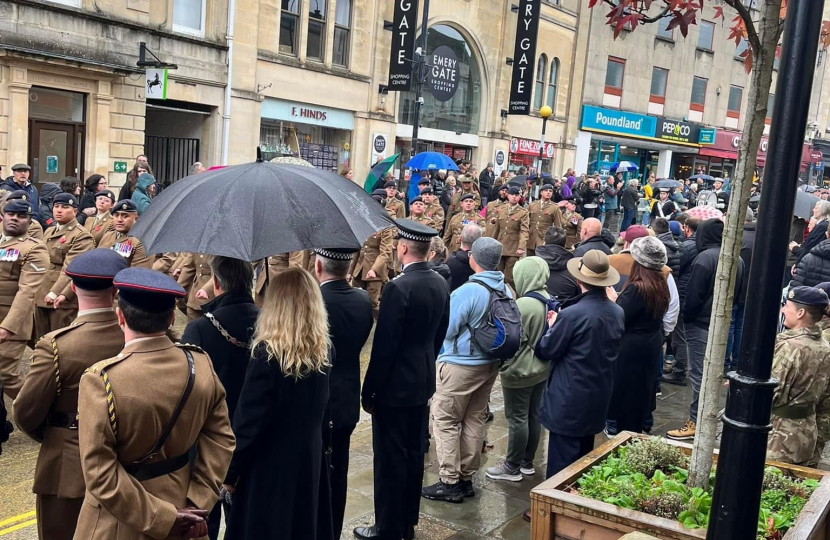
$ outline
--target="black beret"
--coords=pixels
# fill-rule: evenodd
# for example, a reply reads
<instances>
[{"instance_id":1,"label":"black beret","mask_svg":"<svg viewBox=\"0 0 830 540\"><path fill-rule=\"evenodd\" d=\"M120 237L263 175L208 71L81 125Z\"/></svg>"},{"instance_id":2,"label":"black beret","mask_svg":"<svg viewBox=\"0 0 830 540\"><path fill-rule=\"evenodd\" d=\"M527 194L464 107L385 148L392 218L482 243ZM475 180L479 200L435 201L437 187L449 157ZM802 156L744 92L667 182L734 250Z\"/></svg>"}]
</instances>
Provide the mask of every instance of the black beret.
<instances>
[{"instance_id":1,"label":"black beret","mask_svg":"<svg viewBox=\"0 0 830 540\"><path fill-rule=\"evenodd\" d=\"M399 219L394 222L398 229L398 238L413 241L427 243L431 241L431 239L439 234L435 229L409 219Z\"/></svg>"},{"instance_id":2,"label":"black beret","mask_svg":"<svg viewBox=\"0 0 830 540\"><path fill-rule=\"evenodd\" d=\"M22 190L15 190L8 195L6 199L7 201L14 200L21 200L28 201L30 197L26 191Z\"/></svg>"},{"instance_id":3,"label":"black beret","mask_svg":"<svg viewBox=\"0 0 830 540\"><path fill-rule=\"evenodd\" d=\"M19 171L23 170L27 171L31 171L31 167L27 164L23 163L14 164L11 168L12 171Z\"/></svg>"},{"instance_id":4,"label":"black beret","mask_svg":"<svg viewBox=\"0 0 830 540\"><path fill-rule=\"evenodd\" d=\"M113 192L107 189L100 191L95 194L94 197L96 199L99 197L108 197L115 205L116 199L116 198Z\"/></svg>"},{"instance_id":5,"label":"black beret","mask_svg":"<svg viewBox=\"0 0 830 540\"><path fill-rule=\"evenodd\" d=\"M575 196L571 195L571 196L564 197L563 200L569 202L573 203L575 200Z\"/></svg>"},{"instance_id":6,"label":"black beret","mask_svg":"<svg viewBox=\"0 0 830 540\"><path fill-rule=\"evenodd\" d=\"M792 287L786 296L788 300L802 305L811 306L826 307L830 301L825 291L818 288L804 286Z\"/></svg>"},{"instance_id":7,"label":"black beret","mask_svg":"<svg viewBox=\"0 0 830 540\"><path fill-rule=\"evenodd\" d=\"M61 204L70 206L74 208L78 208L78 202L74 195L70 193L60 193L53 198L53 204Z\"/></svg>"},{"instance_id":8,"label":"black beret","mask_svg":"<svg viewBox=\"0 0 830 540\"><path fill-rule=\"evenodd\" d=\"M415 204L413 203L419 202L424 203L423 199L421 196L417 196L410 201L410 205Z\"/></svg>"},{"instance_id":9,"label":"black beret","mask_svg":"<svg viewBox=\"0 0 830 540\"><path fill-rule=\"evenodd\" d=\"M119 201L112 207L111 212L113 215L117 212L137 212L137 207L133 201L129 199L124 199Z\"/></svg>"},{"instance_id":10,"label":"black beret","mask_svg":"<svg viewBox=\"0 0 830 540\"><path fill-rule=\"evenodd\" d=\"M830 297L830 282L824 282L816 285L815 288L819 289L823 291Z\"/></svg>"},{"instance_id":11,"label":"black beret","mask_svg":"<svg viewBox=\"0 0 830 540\"><path fill-rule=\"evenodd\" d=\"M431 183L431 180L427 177L422 177L417 183L418 185L429 184Z\"/></svg>"},{"instance_id":12,"label":"black beret","mask_svg":"<svg viewBox=\"0 0 830 540\"><path fill-rule=\"evenodd\" d=\"M554 186L551 184L545 184L541 187L540 191L549 190L554 190Z\"/></svg>"},{"instance_id":13,"label":"black beret","mask_svg":"<svg viewBox=\"0 0 830 540\"><path fill-rule=\"evenodd\" d=\"M97 248L78 255L70 262L65 271L66 275L70 277L77 288L88 290L102 290L112 287L115 275L129 266L127 259L111 249L103 248Z\"/></svg>"},{"instance_id":14,"label":"black beret","mask_svg":"<svg viewBox=\"0 0 830 540\"><path fill-rule=\"evenodd\" d=\"M386 193L384 189L376 189L370 194L373 196L381 196L385 198L386 197Z\"/></svg>"},{"instance_id":15,"label":"black beret","mask_svg":"<svg viewBox=\"0 0 830 540\"><path fill-rule=\"evenodd\" d=\"M323 257L328 259L345 261L348 260L352 260L354 254L359 251L359 249L349 248L321 248L313 250L317 256Z\"/></svg>"},{"instance_id":16,"label":"black beret","mask_svg":"<svg viewBox=\"0 0 830 540\"><path fill-rule=\"evenodd\" d=\"M25 213L28 215L32 215L32 208L29 202L26 200L15 199L15 200L8 201L4 208L3 207L3 212L12 213Z\"/></svg>"},{"instance_id":17,"label":"black beret","mask_svg":"<svg viewBox=\"0 0 830 540\"><path fill-rule=\"evenodd\" d=\"M390 180L386 182L385 181L384 188L394 187L397 187L397 183L393 180Z\"/></svg>"},{"instance_id":18,"label":"black beret","mask_svg":"<svg viewBox=\"0 0 830 540\"><path fill-rule=\"evenodd\" d=\"M462 202L469 199L472 200L476 199L475 198L473 194L468 194L470 193L466 194L465 194L460 197L460 202Z\"/></svg>"},{"instance_id":19,"label":"black beret","mask_svg":"<svg viewBox=\"0 0 830 540\"><path fill-rule=\"evenodd\" d=\"M162 273L145 268L136 267L123 269L114 277L113 284L119 291L119 301L141 310L153 313L163 313L174 309L177 298L186 297L186 291L172 278Z\"/></svg>"},{"instance_id":20,"label":"black beret","mask_svg":"<svg viewBox=\"0 0 830 540\"><path fill-rule=\"evenodd\" d=\"M430 186L429 188L425 188L425 189L421 191L421 195L432 194L433 194L433 190Z\"/></svg>"},{"instance_id":21,"label":"black beret","mask_svg":"<svg viewBox=\"0 0 830 540\"><path fill-rule=\"evenodd\" d=\"M512 186L508 188L508 194L511 195L519 195L521 192L520 188L516 186Z\"/></svg>"},{"instance_id":22,"label":"black beret","mask_svg":"<svg viewBox=\"0 0 830 540\"><path fill-rule=\"evenodd\" d=\"M510 187L506 184L503 184L498 188L498 192L500 192L504 190L508 190L509 188Z\"/></svg>"}]
</instances>

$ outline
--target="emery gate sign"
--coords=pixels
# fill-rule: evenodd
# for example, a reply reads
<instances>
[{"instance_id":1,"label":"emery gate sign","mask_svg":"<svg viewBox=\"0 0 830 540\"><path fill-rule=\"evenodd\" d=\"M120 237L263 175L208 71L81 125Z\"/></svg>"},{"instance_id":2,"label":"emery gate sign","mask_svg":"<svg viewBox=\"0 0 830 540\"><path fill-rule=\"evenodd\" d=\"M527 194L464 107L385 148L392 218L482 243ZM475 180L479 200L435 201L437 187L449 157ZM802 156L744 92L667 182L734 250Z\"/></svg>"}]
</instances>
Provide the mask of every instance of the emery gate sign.
<instances>
[{"instance_id":1,"label":"emery gate sign","mask_svg":"<svg viewBox=\"0 0 830 540\"><path fill-rule=\"evenodd\" d=\"M531 110L531 96L535 63L535 53L539 22L540 0L519 0L519 13L513 59L513 68L508 110L508 114L529 115Z\"/></svg>"},{"instance_id":2,"label":"emery gate sign","mask_svg":"<svg viewBox=\"0 0 830 540\"><path fill-rule=\"evenodd\" d=\"M418 0L395 0L393 23L393 30L388 87L389 91L407 91L411 89L413 77L412 62L414 52L416 21L418 10Z\"/></svg>"}]
</instances>

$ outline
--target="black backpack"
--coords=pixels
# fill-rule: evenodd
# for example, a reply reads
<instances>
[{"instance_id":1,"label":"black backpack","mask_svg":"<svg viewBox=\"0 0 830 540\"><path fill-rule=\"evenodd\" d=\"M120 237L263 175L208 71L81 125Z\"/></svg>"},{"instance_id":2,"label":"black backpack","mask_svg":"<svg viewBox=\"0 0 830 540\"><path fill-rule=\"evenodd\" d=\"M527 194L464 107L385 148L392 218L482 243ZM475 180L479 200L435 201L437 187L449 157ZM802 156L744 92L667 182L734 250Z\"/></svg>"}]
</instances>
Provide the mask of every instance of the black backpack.
<instances>
[{"instance_id":1,"label":"black backpack","mask_svg":"<svg viewBox=\"0 0 830 540\"><path fill-rule=\"evenodd\" d=\"M471 334L470 356L472 355L474 346L483 352L487 357L502 360L511 359L519 349L522 331L521 316L515 301L504 292L494 289L483 283L476 281L475 283L489 290L488 311L478 328L467 327ZM457 340L455 347L457 353Z\"/></svg>"}]
</instances>

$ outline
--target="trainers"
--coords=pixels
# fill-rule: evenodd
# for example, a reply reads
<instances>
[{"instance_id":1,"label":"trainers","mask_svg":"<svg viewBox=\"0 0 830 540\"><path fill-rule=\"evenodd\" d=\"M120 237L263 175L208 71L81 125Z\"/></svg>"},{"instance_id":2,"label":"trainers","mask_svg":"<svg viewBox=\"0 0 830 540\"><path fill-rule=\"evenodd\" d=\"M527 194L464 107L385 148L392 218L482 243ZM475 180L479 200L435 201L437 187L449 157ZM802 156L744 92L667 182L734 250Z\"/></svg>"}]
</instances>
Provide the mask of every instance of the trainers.
<instances>
[{"instance_id":1,"label":"trainers","mask_svg":"<svg viewBox=\"0 0 830 540\"><path fill-rule=\"evenodd\" d=\"M520 466L520 472L524 475L530 476L535 475L536 470L534 465L532 461L523 461Z\"/></svg>"},{"instance_id":2,"label":"trainers","mask_svg":"<svg viewBox=\"0 0 830 540\"><path fill-rule=\"evenodd\" d=\"M612 431L606 426L603 430L603 431L606 436L606 437L610 439L615 437L617 434L617 433Z\"/></svg>"},{"instance_id":3,"label":"trainers","mask_svg":"<svg viewBox=\"0 0 830 540\"><path fill-rule=\"evenodd\" d=\"M465 498L470 498L475 497L475 492L472 480L460 480L459 483L460 488Z\"/></svg>"},{"instance_id":4,"label":"trainers","mask_svg":"<svg viewBox=\"0 0 830 540\"><path fill-rule=\"evenodd\" d=\"M663 375L660 380L665 383L674 385L683 386L687 386L686 377L686 373L673 372L672 373Z\"/></svg>"},{"instance_id":5,"label":"trainers","mask_svg":"<svg viewBox=\"0 0 830 540\"><path fill-rule=\"evenodd\" d=\"M447 484L442 481L440 481L432 485L422 488L422 497L428 499L456 503L461 503L464 499L464 494L459 483L453 484Z\"/></svg>"},{"instance_id":6,"label":"trainers","mask_svg":"<svg viewBox=\"0 0 830 540\"><path fill-rule=\"evenodd\" d=\"M522 474L519 468L513 468L505 461L501 461L494 467L488 468L486 471L486 476L495 480L504 480L518 482L522 480L523 478Z\"/></svg>"},{"instance_id":7,"label":"trainers","mask_svg":"<svg viewBox=\"0 0 830 540\"><path fill-rule=\"evenodd\" d=\"M696 431L696 423L690 420L688 420L682 428L676 430L668 431L667 438L675 440L687 440L694 439Z\"/></svg>"},{"instance_id":8,"label":"trainers","mask_svg":"<svg viewBox=\"0 0 830 540\"><path fill-rule=\"evenodd\" d=\"M662 386L658 383L656 390L656 396L659 397L663 395L661 387Z\"/></svg>"}]
</instances>

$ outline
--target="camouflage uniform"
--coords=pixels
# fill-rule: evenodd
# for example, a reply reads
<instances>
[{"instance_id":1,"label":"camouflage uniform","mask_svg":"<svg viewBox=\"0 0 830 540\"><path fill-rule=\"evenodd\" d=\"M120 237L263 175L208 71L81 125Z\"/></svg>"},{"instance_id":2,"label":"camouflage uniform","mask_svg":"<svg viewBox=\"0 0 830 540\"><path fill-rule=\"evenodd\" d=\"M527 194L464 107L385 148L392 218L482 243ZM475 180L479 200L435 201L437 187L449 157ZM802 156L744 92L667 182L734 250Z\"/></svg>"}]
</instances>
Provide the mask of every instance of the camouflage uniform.
<instances>
[{"instance_id":1,"label":"camouflage uniform","mask_svg":"<svg viewBox=\"0 0 830 540\"><path fill-rule=\"evenodd\" d=\"M818 433L816 449L810 464L818 464L825 445L830 439L830 399L825 399L818 404L816 420ZM830 319L826 315L818 324L819 329L821 330L823 339L830 344Z\"/></svg>"},{"instance_id":2,"label":"camouflage uniform","mask_svg":"<svg viewBox=\"0 0 830 540\"><path fill-rule=\"evenodd\" d=\"M823 426L823 431L830 423L830 345L823 339L818 325L803 328L786 330L779 334L776 342L771 375L780 381L774 395L772 415L772 428L767 447L767 459L791 464L808 464L813 458L819 438L819 426Z\"/></svg>"}]
</instances>

